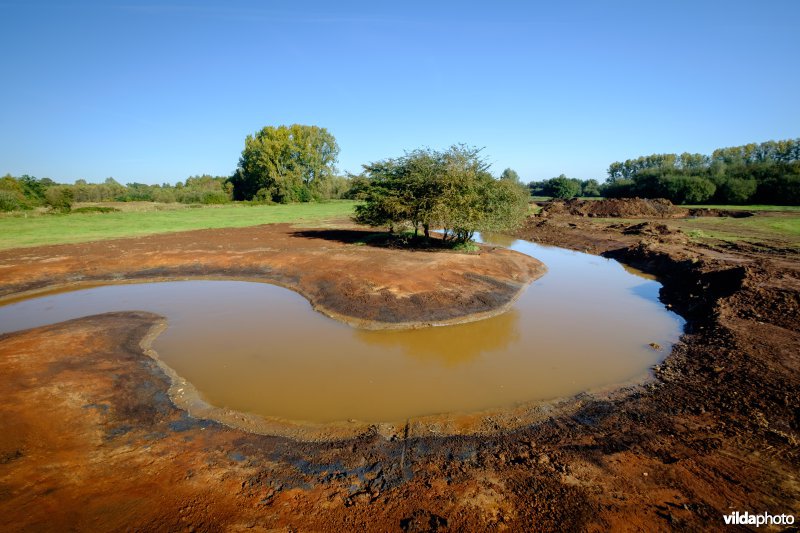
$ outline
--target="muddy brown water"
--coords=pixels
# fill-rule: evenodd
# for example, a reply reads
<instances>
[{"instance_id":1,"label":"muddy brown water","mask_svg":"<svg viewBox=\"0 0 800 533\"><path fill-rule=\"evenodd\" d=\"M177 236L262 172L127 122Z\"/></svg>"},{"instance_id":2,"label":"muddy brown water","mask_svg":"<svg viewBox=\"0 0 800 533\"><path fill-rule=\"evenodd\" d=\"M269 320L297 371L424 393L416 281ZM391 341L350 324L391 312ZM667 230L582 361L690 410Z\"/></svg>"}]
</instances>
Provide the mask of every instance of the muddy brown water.
<instances>
[{"instance_id":1,"label":"muddy brown water","mask_svg":"<svg viewBox=\"0 0 800 533\"><path fill-rule=\"evenodd\" d=\"M399 331L359 330L317 313L302 296L279 286L252 282L199 280L103 286L42 296L0 307L0 334L108 311L143 310L166 316L169 327L152 344L163 361L198 389L203 399L214 406L297 421L328 422L354 419L367 422L395 422L422 415L474 412L539 400L549 400L628 383L647 376L652 366L662 360L682 332L683 320L658 301L659 283L610 259L486 234L484 240L534 256L548 266L548 272L525 291L512 310L494 318L458 325ZM661 345L660 352L650 347L649 343Z\"/></svg>"}]
</instances>

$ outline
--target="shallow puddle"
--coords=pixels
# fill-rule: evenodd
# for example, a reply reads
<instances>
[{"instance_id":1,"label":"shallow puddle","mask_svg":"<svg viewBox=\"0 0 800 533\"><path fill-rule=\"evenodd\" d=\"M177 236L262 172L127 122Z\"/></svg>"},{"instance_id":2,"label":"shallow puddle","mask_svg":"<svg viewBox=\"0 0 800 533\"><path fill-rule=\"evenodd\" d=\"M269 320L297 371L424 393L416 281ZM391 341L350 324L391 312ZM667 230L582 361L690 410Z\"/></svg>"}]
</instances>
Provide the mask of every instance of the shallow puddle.
<instances>
[{"instance_id":1,"label":"shallow puddle","mask_svg":"<svg viewBox=\"0 0 800 533\"><path fill-rule=\"evenodd\" d=\"M512 310L498 317L461 325L401 331L372 331L356 329L316 313L301 295L274 285L233 281L185 281L105 286L44 296L0 307L0 333L18 330L108 311L145 310L166 316L169 326L152 344L162 360L195 386L207 402L215 406L288 419L321 422L355 419L367 422L400 421L410 417L450 412L467 412L568 396L641 378L665 356L682 331L683 320L658 302L659 283L628 271L614 260L496 236L485 236L486 240L532 255L546 264L549 271L526 290ZM657 352L647 345L655 342L664 349Z\"/></svg>"}]
</instances>

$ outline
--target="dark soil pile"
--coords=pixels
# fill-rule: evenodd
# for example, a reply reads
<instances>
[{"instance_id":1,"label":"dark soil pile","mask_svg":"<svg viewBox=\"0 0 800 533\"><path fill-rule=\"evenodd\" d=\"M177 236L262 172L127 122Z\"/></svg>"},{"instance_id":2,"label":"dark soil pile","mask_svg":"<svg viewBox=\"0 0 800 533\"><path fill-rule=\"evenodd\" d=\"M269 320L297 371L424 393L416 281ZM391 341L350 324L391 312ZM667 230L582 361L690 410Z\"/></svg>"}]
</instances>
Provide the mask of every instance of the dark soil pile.
<instances>
[{"instance_id":1,"label":"dark soil pile","mask_svg":"<svg viewBox=\"0 0 800 533\"><path fill-rule=\"evenodd\" d=\"M561 215L568 215L585 217L620 218L672 218L683 217L689 214L688 210L674 205L669 200L660 198L654 199L628 198L596 200L582 200L577 198L564 201L554 200L544 205L540 216Z\"/></svg>"},{"instance_id":2,"label":"dark soil pile","mask_svg":"<svg viewBox=\"0 0 800 533\"><path fill-rule=\"evenodd\" d=\"M664 224L648 222L643 222L638 224L628 226L621 231L625 235L659 236L668 235L676 233Z\"/></svg>"}]
</instances>

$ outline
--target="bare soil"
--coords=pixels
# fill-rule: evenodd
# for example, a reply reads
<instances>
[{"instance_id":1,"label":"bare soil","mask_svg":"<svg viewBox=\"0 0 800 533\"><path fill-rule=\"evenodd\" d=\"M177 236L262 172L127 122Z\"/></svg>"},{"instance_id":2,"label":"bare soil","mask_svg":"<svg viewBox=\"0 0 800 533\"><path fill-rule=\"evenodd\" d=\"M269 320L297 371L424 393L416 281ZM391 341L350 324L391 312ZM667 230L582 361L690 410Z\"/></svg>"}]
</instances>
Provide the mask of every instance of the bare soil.
<instances>
[{"instance_id":1,"label":"bare soil","mask_svg":"<svg viewBox=\"0 0 800 533\"><path fill-rule=\"evenodd\" d=\"M189 416L168 399L169 380L155 361L144 355L140 344L161 318L140 312L99 315L0 337L0 530L185 530L189 531L292 530L456 531L493 529L519 531L724 530L723 514L739 511L800 514L800 262L793 245L725 247L698 245L664 218L620 224L566 213L531 218L519 237L609 256L662 277L662 299L688 319L686 335L657 369L654 382L605 397L578 397L571 409L556 409L535 423L474 436L442 436L407 425L399 435L384 435L377 426L352 439L316 443L253 434ZM0 256L5 294L42 287L56 279L149 276L181 276L163 258L174 254L197 263L197 274L244 276L236 249L247 240L232 240L229 230L213 230L181 246L187 235L9 252ZM337 257L327 249L319 251L342 279L360 287L354 258ZM254 276L310 270L311 260L300 257L256 273L259 260L243 260ZM380 267L398 274L422 263L395 263L388 259ZM454 285L465 276L453 277L437 262L432 270ZM212 264L205 242L214 242L222 251ZM256 241L265 258L276 249L267 241ZM347 245L336 241L308 239L316 247ZM362 305L382 305L380 297L367 296ZM404 282L409 293L431 287ZM439 262L431 252L408 252ZM263 229L242 230L261 240Z\"/></svg>"},{"instance_id":2,"label":"bare soil","mask_svg":"<svg viewBox=\"0 0 800 533\"><path fill-rule=\"evenodd\" d=\"M546 269L541 263L525 255L500 248L486 247L475 253L462 253L433 249L400 249L362 244L375 234L369 231L352 229L297 229L287 223L243 228L202 230L78 244L0 251L0 302L56 288L72 288L106 282L147 281L200 278L244 279L274 283L290 288L304 295L318 311L363 328L399 328L470 321L503 313L531 281L542 275Z\"/></svg>"}]
</instances>

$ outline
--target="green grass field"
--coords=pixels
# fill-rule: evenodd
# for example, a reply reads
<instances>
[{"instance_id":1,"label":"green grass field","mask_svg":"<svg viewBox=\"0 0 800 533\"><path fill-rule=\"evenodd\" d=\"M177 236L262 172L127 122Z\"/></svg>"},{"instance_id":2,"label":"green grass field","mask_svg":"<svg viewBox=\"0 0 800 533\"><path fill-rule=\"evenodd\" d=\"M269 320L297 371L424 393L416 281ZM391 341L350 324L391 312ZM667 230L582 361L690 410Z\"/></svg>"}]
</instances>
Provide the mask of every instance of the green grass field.
<instances>
[{"instance_id":1,"label":"green grass field","mask_svg":"<svg viewBox=\"0 0 800 533\"><path fill-rule=\"evenodd\" d=\"M605 218L591 219L596 222L609 225L622 224L636 224L646 221L662 223L674 229L678 229L695 241L714 245L715 241L734 242L742 242L780 247L800 248L800 216L795 215L794 211L779 213L769 213L780 209L762 209L765 213L751 217L744 218L722 217L710 217L663 219Z\"/></svg>"},{"instance_id":2,"label":"green grass field","mask_svg":"<svg viewBox=\"0 0 800 533\"><path fill-rule=\"evenodd\" d=\"M181 206L161 208L149 204L137 206L122 206L125 210L120 212L56 214L26 213L0 216L0 249L5 249L54 244L82 242L199 229L241 227L281 222L306 223L350 216L356 202L348 201L331 201L333 202L283 205L228 205L191 208Z\"/></svg>"},{"instance_id":3,"label":"green grass field","mask_svg":"<svg viewBox=\"0 0 800 533\"><path fill-rule=\"evenodd\" d=\"M761 217L738 218L720 217L708 217L682 220L676 224L693 239L714 239L732 242L743 240L749 242L767 242L777 240L784 240L788 243L795 246L800 245L800 217L796 216L765 216Z\"/></svg>"}]
</instances>

